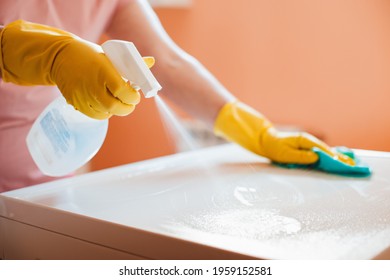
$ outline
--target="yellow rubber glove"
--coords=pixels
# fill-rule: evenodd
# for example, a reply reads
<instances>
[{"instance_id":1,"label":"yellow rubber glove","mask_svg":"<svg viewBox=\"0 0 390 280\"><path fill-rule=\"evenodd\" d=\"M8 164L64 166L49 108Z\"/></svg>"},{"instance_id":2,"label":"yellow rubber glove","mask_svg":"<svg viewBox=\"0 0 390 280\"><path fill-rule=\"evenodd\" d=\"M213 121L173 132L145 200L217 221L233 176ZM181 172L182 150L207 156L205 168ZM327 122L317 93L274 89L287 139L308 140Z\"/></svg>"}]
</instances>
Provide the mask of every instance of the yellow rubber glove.
<instances>
[{"instance_id":1,"label":"yellow rubber glove","mask_svg":"<svg viewBox=\"0 0 390 280\"><path fill-rule=\"evenodd\" d=\"M0 66L3 80L20 85L57 85L67 102L83 113L95 119L103 119L108 118L112 115L126 115L131 113L140 100L139 92L124 81L104 54L100 46L82 39L68 32L47 26L19 20L6 25L0 34ZM150 66L154 65L154 58L148 58L144 60Z\"/></svg>"},{"instance_id":2,"label":"yellow rubber glove","mask_svg":"<svg viewBox=\"0 0 390 280\"><path fill-rule=\"evenodd\" d=\"M354 165L354 161L345 155L335 152L324 143L308 133L297 133L279 132L273 126L263 115L246 105L238 101L227 103L221 110L217 117L214 128L216 135L221 136L227 140L234 142L255 153L268 158L279 163L310 164L317 162L318 158L317 154L310 149L317 147L345 163L350 165Z\"/></svg>"}]
</instances>

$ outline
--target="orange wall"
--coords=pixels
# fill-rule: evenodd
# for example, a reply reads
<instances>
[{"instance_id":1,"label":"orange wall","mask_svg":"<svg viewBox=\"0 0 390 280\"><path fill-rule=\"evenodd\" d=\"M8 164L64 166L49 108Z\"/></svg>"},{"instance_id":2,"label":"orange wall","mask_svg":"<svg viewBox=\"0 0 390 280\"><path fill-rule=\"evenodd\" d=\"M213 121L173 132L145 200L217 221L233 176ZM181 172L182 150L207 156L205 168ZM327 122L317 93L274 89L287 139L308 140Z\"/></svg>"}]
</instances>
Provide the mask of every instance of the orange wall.
<instances>
[{"instance_id":1,"label":"orange wall","mask_svg":"<svg viewBox=\"0 0 390 280\"><path fill-rule=\"evenodd\" d=\"M344 145L348 147L390 151L390 3L386 0L358 1L324 0L281 0L277 1L259 0L194 0L191 9L174 9L160 8L157 12L166 30L179 45L206 65L224 85L238 97L263 113L276 123L288 125L296 125L325 137L326 142L332 145ZM106 143L93 162L93 168L97 169L172 153L174 148L164 133L152 100L140 104L134 115L126 118L115 118L110 121L110 130Z\"/></svg>"}]
</instances>

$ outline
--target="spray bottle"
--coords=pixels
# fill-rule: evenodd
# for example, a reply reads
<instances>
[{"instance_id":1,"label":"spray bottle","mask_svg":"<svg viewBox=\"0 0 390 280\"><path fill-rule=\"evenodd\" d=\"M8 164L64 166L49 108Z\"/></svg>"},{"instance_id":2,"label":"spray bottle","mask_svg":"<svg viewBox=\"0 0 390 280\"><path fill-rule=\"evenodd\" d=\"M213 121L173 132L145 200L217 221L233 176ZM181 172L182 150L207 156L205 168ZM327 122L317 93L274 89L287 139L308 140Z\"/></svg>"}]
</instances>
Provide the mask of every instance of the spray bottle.
<instances>
[{"instance_id":1,"label":"spray bottle","mask_svg":"<svg viewBox=\"0 0 390 280\"><path fill-rule=\"evenodd\" d=\"M106 136L108 125L108 120L99 120L93 119L81 113L68 104L64 98L60 96L47 106L34 123L27 136L26 141L29 152L42 173L49 176L64 176L74 171L82 166L90 160L99 150L103 143ZM146 98L154 97L161 88L161 87L147 66L133 43L119 40L109 40L102 45L102 49L113 64L122 77L130 81L134 87L141 89Z\"/></svg>"}]
</instances>

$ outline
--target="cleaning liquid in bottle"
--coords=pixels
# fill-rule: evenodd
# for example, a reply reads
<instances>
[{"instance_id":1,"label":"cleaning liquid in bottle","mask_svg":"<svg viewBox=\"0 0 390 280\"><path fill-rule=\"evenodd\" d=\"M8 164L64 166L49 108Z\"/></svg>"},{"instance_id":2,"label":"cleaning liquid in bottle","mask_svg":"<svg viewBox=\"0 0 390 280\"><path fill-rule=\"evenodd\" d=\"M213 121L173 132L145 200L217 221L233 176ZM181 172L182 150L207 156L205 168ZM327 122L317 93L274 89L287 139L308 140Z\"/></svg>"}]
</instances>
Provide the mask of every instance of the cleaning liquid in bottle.
<instances>
[{"instance_id":1,"label":"cleaning liquid in bottle","mask_svg":"<svg viewBox=\"0 0 390 280\"><path fill-rule=\"evenodd\" d=\"M26 141L28 149L34 161L43 174L50 176L64 176L74 171L82 166L90 160L99 150L105 139L108 127L108 120L97 120L89 117L76 110L65 101L64 97L60 96L47 106L34 123L27 136ZM103 50L120 74L126 79L131 81L132 85L141 89L145 97L148 98L155 96L161 87L145 63L133 43L119 40L108 40L102 46Z\"/></svg>"}]
</instances>

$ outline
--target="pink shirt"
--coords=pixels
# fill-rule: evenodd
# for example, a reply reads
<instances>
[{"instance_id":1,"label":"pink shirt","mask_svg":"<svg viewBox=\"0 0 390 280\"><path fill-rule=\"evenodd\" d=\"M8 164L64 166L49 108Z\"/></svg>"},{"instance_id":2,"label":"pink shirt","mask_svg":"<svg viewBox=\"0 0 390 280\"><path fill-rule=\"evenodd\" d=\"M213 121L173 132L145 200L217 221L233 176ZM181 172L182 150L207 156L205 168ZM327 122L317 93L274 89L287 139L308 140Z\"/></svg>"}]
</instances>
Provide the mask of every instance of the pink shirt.
<instances>
[{"instance_id":1,"label":"pink shirt","mask_svg":"<svg viewBox=\"0 0 390 280\"><path fill-rule=\"evenodd\" d=\"M27 150L25 139L30 128L35 119L48 104L60 94L56 87L41 86L27 87L5 83L0 77L0 192L6 191L56 179L51 177L44 176L38 169ZM97 42L105 30L116 10L132 0L12 0L0 0L0 24L4 25L15 20L20 19L52 26L71 32L83 38L93 42Z\"/></svg>"}]
</instances>

